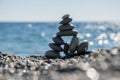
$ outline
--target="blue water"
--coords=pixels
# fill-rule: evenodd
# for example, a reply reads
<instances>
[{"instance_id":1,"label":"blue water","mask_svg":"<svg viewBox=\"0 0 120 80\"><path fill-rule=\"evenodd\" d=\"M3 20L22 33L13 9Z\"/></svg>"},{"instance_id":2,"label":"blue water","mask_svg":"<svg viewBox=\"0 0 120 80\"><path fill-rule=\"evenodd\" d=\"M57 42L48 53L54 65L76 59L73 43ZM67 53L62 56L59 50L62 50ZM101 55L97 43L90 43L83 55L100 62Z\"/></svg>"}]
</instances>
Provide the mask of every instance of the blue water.
<instances>
[{"instance_id":1,"label":"blue water","mask_svg":"<svg viewBox=\"0 0 120 80\"><path fill-rule=\"evenodd\" d=\"M61 25L57 22L33 23L7 23L3 22L5 23L0 23L0 51L9 53L14 54L16 54L22 56L27 56L35 54L36 55L44 55L44 53L45 51L50 49L48 46L49 43L52 42L52 37L60 30L56 29ZM89 41L89 50L95 50L103 48L109 48L113 47L118 46L120 45L120 24L111 22L78 22L74 23L71 23L75 25L75 28L79 33L78 37L80 37L80 42L85 41ZM65 38L66 41L70 41L70 38L66 37L68 38Z\"/></svg>"}]
</instances>

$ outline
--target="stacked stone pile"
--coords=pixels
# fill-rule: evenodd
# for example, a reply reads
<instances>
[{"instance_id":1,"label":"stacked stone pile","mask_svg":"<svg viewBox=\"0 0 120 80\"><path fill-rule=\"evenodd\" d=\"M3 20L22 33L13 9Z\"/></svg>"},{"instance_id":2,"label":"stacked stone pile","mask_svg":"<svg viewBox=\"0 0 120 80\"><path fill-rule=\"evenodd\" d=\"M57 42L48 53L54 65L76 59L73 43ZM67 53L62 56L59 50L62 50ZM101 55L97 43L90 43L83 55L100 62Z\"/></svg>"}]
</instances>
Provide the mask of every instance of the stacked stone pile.
<instances>
[{"instance_id":1,"label":"stacked stone pile","mask_svg":"<svg viewBox=\"0 0 120 80\"><path fill-rule=\"evenodd\" d=\"M45 56L48 58L59 58L61 57L60 53L63 52L64 52L66 58L67 57L72 57L76 55L82 55L87 53L88 46L88 42L81 42L83 43L79 44L80 42L78 41L80 41L78 37L77 38L78 33L75 29L74 31L74 25L70 24L70 23L72 20L72 18L69 18L69 14L67 14L62 17L62 21L59 23L61 24L58 29L59 29L59 32L57 32L55 37L52 38L52 39L54 43L50 43L49 46L52 50L46 51ZM68 36L72 36L72 39L70 43L69 44L62 39L62 37L66 37Z\"/></svg>"}]
</instances>

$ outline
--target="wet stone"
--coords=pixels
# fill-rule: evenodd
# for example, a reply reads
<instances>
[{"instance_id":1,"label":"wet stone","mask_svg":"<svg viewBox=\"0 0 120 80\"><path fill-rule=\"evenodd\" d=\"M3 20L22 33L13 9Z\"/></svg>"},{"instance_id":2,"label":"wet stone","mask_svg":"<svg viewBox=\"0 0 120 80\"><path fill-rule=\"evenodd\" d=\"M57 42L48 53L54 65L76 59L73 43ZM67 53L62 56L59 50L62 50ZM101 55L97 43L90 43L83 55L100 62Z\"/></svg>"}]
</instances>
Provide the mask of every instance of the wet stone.
<instances>
[{"instance_id":1,"label":"wet stone","mask_svg":"<svg viewBox=\"0 0 120 80\"><path fill-rule=\"evenodd\" d=\"M62 31L69 31L74 29L74 26L69 24L65 25L63 25L59 26L59 30Z\"/></svg>"}]
</instances>

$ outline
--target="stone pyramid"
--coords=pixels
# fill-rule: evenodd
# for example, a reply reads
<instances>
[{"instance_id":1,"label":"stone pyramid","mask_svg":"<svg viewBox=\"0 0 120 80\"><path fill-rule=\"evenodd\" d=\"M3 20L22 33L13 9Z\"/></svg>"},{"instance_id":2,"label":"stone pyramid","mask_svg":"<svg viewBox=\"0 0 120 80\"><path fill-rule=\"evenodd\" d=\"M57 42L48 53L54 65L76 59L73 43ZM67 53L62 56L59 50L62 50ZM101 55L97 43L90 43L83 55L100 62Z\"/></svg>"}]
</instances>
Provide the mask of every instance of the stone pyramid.
<instances>
[{"instance_id":1,"label":"stone pyramid","mask_svg":"<svg viewBox=\"0 0 120 80\"><path fill-rule=\"evenodd\" d=\"M87 52L88 46L88 42L82 42L80 45L80 41L78 37L77 38L78 33L75 29L74 31L74 26L71 24L69 23L72 22L72 18L69 18L69 14L67 14L62 17L63 20L59 23L61 24L58 29L59 29L59 32L57 32L55 37L52 38L52 39L54 43L50 43L49 46L52 50L49 50L45 52L45 56L48 58L61 58L60 52L63 52L65 55L65 57L72 57L76 55L83 55ZM72 36L72 39L69 44L65 42L62 38L62 37L66 37L67 36Z\"/></svg>"}]
</instances>

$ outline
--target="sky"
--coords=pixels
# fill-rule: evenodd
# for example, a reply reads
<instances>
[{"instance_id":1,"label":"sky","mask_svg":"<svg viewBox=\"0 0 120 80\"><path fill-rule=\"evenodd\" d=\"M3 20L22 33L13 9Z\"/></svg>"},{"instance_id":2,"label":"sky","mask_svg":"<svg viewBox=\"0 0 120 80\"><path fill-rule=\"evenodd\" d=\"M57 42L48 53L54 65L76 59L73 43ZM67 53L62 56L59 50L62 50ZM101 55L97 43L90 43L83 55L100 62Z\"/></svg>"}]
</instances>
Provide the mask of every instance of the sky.
<instances>
[{"instance_id":1,"label":"sky","mask_svg":"<svg viewBox=\"0 0 120 80\"><path fill-rule=\"evenodd\" d=\"M29 21L33 22L50 21L57 21L61 20L61 17L65 14L70 14L70 17L73 18L74 21L120 21L120 0L0 0L0 22L20 22Z\"/></svg>"}]
</instances>

